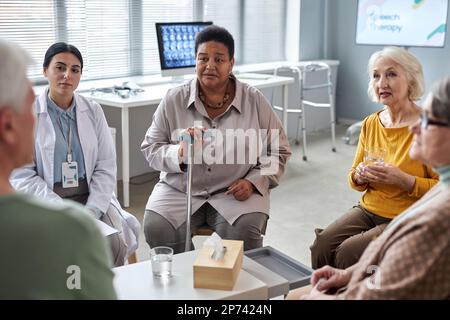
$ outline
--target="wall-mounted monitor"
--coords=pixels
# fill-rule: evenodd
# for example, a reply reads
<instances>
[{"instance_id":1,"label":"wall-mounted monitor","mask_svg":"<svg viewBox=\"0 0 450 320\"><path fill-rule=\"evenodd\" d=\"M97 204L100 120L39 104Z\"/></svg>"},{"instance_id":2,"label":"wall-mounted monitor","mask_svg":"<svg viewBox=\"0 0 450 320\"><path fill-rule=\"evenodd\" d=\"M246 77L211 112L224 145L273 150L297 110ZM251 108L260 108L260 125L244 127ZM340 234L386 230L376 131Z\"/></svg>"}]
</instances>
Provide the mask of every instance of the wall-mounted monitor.
<instances>
[{"instance_id":1,"label":"wall-mounted monitor","mask_svg":"<svg viewBox=\"0 0 450 320\"><path fill-rule=\"evenodd\" d=\"M446 33L448 6L448 0L358 0L356 36L356 44L367 45L386 45L430 47L444 47Z\"/></svg>"},{"instance_id":2,"label":"wall-mounted monitor","mask_svg":"<svg viewBox=\"0 0 450 320\"><path fill-rule=\"evenodd\" d=\"M169 23L155 23L158 43L161 72L162 76L179 76L194 73L195 67L195 37L198 32L212 24L212 22L173 22Z\"/></svg>"}]
</instances>

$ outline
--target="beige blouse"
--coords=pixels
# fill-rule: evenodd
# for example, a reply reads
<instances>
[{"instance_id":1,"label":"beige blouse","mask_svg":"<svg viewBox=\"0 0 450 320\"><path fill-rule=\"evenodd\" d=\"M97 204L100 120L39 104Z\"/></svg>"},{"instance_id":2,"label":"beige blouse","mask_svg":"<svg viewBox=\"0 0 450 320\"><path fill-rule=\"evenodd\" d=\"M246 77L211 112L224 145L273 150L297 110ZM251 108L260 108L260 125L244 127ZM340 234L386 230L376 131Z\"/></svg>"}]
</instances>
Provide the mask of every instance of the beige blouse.
<instances>
[{"instance_id":1,"label":"beige blouse","mask_svg":"<svg viewBox=\"0 0 450 320\"><path fill-rule=\"evenodd\" d=\"M147 202L146 209L154 211L166 218L176 229L185 222L186 206L186 184L187 174L181 170L178 155L180 132L188 127L199 126L206 128L202 144L196 150L193 170L192 205L194 213L207 201L231 224L243 214L254 212L269 214L269 200L270 190L278 185L291 152L285 132L279 119L273 111L269 102L259 90L235 79L236 85L236 94L231 104L223 114L214 119L209 117L197 93L197 79L195 78L185 84L169 90L154 114L152 123L145 136L141 149L151 168L161 171L160 178ZM224 195L227 188L235 181L243 178L249 180L254 186L256 190L247 201L237 201L232 194Z\"/></svg>"}]
</instances>

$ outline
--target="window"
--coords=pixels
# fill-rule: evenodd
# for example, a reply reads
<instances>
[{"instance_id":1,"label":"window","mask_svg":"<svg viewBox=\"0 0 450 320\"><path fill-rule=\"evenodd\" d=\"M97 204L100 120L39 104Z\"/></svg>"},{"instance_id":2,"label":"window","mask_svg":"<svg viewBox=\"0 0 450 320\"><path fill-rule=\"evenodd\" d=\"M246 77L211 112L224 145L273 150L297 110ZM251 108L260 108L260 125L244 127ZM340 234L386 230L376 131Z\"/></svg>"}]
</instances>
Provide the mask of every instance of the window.
<instances>
[{"instance_id":1,"label":"window","mask_svg":"<svg viewBox=\"0 0 450 320\"><path fill-rule=\"evenodd\" d=\"M285 37L286 1L280 0L229 0L221 2L214 0L204 0L204 20L211 20L216 24L227 28L233 36L235 40L235 56L237 64L243 64L264 62L281 60L285 60Z\"/></svg>"},{"instance_id":2,"label":"window","mask_svg":"<svg viewBox=\"0 0 450 320\"><path fill-rule=\"evenodd\" d=\"M286 18L285 1L279 1L275 2L270 0L251 0L249 1L244 1L243 11L244 11L242 20L243 26L242 57L242 63L256 63L270 61L285 60L284 50L285 46L285 24Z\"/></svg>"},{"instance_id":3,"label":"window","mask_svg":"<svg viewBox=\"0 0 450 320\"><path fill-rule=\"evenodd\" d=\"M70 1L65 1L65 27L66 33L65 37L61 36L65 41L76 46L82 54L84 62L83 75L83 79L89 79L108 78L126 76L130 74L130 47L129 14L128 0L116 0L112 1L96 0L83 1L75 0Z\"/></svg>"},{"instance_id":4,"label":"window","mask_svg":"<svg viewBox=\"0 0 450 320\"><path fill-rule=\"evenodd\" d=\"M160 72L160 68L158 47L156 35L155 22L173 22L194 21L194 0L151 0L142 2L142 23L143 37L142 41L143 53L143 65L142 69L144 74L154 74Z\"/></svg>"},{"instance_id":5,"label":"window","mask_svg":"<svg viewBox=\"0 0 450 320\"><path fill-rule=\"evenodd\" d=\"M231 33L234 39L235 43L235 58L237 64L241 63L240 59L242 51L241 46L241 23L240 25L239 20L241 9L241 2L243 1L237 0L218 1L210 0L205 0L203 10L203 20L208 21L213 21L213 23L219 26L224 27Z\"/></svg>"},{"instance_id":6,"label":"window","mask_svg":"<svg viewBox=\"0 0 450 320\"><path fill-rule=\"evenodd\" d=\"M28 50L35 63L29 69L29 76L32 80L42 78L42 65L45 53L50 43L56 42L56 29L54 5L52 0L30 1L19 1L2 1L0 4L0 38L6 39L17 43Z\"/></svg>"},{"instance_id":7,"label":"window","mask_svg":"<svg viewBox=\"0 0 450 320\"><path fill-rule=\"evenodd\" d=\"M207 0L143 0L139 1L121 0L35 0L31 1L19 0L2 0L0 4L0 37L14 41L28 50L35 62L29 69L29 77L38 83L45 83L42 73L42 65L45 53L51 44L58 41L65 41L78 47L83 55L84 63L82 80L119 77L144 74L156 74L160 72L155 26L155 22L186 21L211 21L228 29L234 37L235 43L236 60L238 64L280 60L285 60L285 32L286 0L229 0L225 1Z\"/></svg>"}]
</instances>

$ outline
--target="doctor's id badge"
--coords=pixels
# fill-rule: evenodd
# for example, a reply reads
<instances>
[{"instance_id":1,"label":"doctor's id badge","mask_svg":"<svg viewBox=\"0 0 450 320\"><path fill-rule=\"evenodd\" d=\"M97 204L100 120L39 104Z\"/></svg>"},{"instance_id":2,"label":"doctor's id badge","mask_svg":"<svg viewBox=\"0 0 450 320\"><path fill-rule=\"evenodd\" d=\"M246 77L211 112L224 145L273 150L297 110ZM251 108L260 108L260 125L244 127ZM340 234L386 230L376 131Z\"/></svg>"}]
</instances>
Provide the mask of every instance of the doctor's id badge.
<instances>
[{"instance_id":1,"label":"doctor's id badge","mask_svg":"<svg viewBox=\"0 0 450 320\"><path fill-rule=\"evenodd\" d=\"M63 162L62 165L62 186L63 188L67 188L78 187L78 167L77 162L73 161L71 162Z\"/></svg>"}]
</instances>

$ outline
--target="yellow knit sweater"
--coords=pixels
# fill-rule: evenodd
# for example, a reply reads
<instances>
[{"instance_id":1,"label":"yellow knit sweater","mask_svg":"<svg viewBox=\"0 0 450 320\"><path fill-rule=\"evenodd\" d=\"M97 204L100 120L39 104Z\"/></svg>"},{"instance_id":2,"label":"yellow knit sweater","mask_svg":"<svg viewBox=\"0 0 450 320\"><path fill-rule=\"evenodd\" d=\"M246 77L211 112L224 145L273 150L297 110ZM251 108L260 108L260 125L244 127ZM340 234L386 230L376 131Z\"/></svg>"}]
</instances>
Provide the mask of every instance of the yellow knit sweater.
<instances>
[{"instance_id":1,"label":"yellow knit sweater","mask_svg":"<svg viewBox=\"0 0 450 320\"><path fill-rule=\"evenodd\" d=\"M409 131L408 127L394 128L385 128L381 123L379 116L380 111L367 117L363 123L355 157L353 163L352 167L348 175L348 181L351 187L359 191L365 191L360 203L364 208L373 213L383 217L392 219L411 205L420 198L432 187L438 182L438 175L429 167L418 161L410 159L409 150L413 140L413 134ZM364 160L364 149L366 145L373 147L381 147L386 149L385 163L389 163L396 166L406 173L415 176L415 184L412 191L409 193L397 186L384 184L374 183L358 185L353 181L353 173L358 164Z\"/></svg>"}]
</instances>

